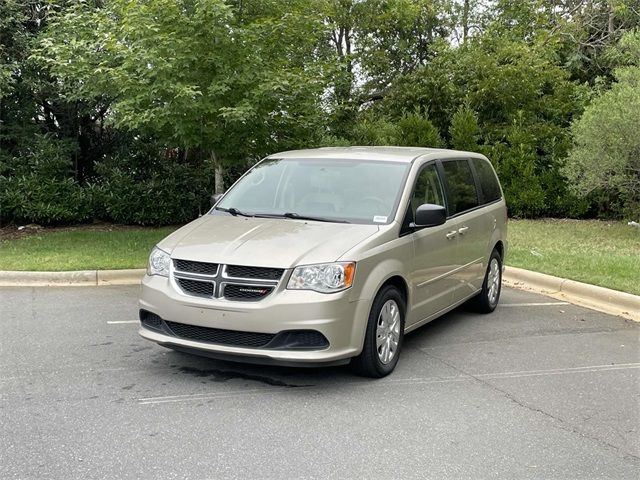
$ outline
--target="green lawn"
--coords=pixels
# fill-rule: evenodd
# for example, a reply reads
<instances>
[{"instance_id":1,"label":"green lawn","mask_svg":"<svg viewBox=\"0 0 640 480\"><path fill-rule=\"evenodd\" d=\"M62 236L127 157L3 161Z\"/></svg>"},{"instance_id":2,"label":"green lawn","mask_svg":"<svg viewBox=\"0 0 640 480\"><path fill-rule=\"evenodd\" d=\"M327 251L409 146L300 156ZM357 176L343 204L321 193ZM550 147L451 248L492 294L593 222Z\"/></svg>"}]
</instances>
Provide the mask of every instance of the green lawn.
<instances>
[{"instance_id":1,"label":"green lawn","mask_svg":"<svg viewBox=\"0 0 640 480\"><path fill-rule=\"evenodd\" d=\"M115 228L111 231L105 230L76 230L44 232L29 235L18 239L4 240L0 241L0 270L64 271L72 270L144 268L151 249L158 241L176 229L176 227L159 228Z\"/></svg>"},{"instance_id":2,"label":"green lawn","mask_svg":"<svg viewBox=\"0 0 640 480\"><path fill-rule=\"evenodd\" d=\"M623 222L583 221L565 220L509 220L507 264L531 270L640 295L640 228L629 226Z\"/></svg>"},{"instance_id":3,"label":"green lawn","mask_svg":"<svg viewBox=\"0 0 640 480\"><path fill-rule=\"evenodd\" d=\"M510 265L603 286L640 295L640 229L629 226L622 222L578 221L566 220L510 220L509 225L509 248L506 262ZM153 228L114 227L110 232L108 226L95 229L79 229L36 233L17 239L0 241L0 270L64 271L68 270L138 268L145 268L149 250L161 239L177 227Z\"/></svg>"}]
</instances>

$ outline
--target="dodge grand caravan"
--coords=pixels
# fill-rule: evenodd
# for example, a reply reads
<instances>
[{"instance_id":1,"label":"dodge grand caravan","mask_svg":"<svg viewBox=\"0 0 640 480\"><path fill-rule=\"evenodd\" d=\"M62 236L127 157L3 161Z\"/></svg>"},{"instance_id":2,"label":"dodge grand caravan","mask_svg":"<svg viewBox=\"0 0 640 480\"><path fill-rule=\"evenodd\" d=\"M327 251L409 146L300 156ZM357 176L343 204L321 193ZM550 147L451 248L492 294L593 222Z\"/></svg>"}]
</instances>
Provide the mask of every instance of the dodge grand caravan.
<instances>
[{"instance_id":1,"label":"dodge grand caravan","mask_svg":"<svg viewBox=\"0 0 640 480\"><path fill-rule=\"evenodd\" d=\"M404 335L468 300L479 312L488 313L496 309L501 289L502 267L506 249L506 208L500 184L490 162L481 154L436 149L388 147L349 147L291 151L271 155L250 169L222 196L206 214L163 239L151 252L140 295L141 336L175 350L230 360L260 363L307 365L351 363L358 373L375 378L389 374L398 362Z\"/></svg>"}]
</instances>

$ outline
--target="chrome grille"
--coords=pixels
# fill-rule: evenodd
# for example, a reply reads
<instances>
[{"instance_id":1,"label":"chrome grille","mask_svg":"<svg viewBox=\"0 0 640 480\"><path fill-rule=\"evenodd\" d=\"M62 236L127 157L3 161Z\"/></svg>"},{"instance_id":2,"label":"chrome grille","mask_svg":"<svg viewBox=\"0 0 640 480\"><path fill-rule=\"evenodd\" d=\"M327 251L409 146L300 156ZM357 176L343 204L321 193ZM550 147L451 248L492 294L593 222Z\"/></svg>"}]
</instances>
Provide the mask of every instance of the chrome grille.
<instances>
[{"instance_id":1,"label":"chrome grille","mask_svg":"<svg viewBox=\"0 0 640 480\"><path fill-rule=\"evenodd\" d=\"M206 298L219 298L231 301L253 302L262 300L276 290L285 270L280 268L233 265L225 265L181 259L173 259L172 277L176 288L185 295Z\"/></svg>"}]
</instances>

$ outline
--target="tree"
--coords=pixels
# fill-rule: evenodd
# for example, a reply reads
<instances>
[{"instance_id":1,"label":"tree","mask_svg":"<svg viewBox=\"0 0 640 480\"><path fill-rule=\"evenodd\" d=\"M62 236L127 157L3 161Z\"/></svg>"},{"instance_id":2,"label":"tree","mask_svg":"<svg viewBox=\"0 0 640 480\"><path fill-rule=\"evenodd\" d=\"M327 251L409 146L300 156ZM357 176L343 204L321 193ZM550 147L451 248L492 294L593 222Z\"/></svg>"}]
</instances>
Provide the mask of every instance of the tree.
<instances>
[{"instance_id":1,"label":"tree","mask_svg":"<svg viewBox=\"0 0 640 480\"><path fill-rule=\"evenodd\" d=\"M314 69L314 45L324 29L318 17L305 14L306 2L268 1L230 4L221 0L161 0L132 2L125 0L110 0L102 7L96 8L80 3L62 11L52 21L37 58L67 85L67 96L74 99L85 99L103 95L110 99L111 118L119 127L150 133L172 142L178 147L205 150L216 167L216 192L222 191L222 166L261 156L275 144L286 144L302 137L301 129L313 127L313 117L322 86ZM300 135L295 139L291 139L291 131Z\"/></svg>"},{"instance_id":2,"label":"tree","mask_svg":"<svg viewBox=\"0 0 640 480\"><path fill-rule=\"evenodd\" d=\"M614 71L616 81L610 89L597 96L586 109L583 115L572 124L571 129L573 136L574 146L570 153L564 171L571 183L573 190L581 197L599 189L613 196L621 196L626 204L626 213L637 220L640 210L640 30L622 36L619 51L629 64Z\"/></svg>"},{"instance_id":3,"label":"tree","mask_svg":"<svg viewBox=\"0 0 640 480\"><path fill-rule=\"evenodd\" d=\"M451 125L449 129L449 133L451 140L451 146L456 149L466 151L473 151L478 149L478 141L480 134L480 130L475 112L467 105L462 104L454 114L451 121Z\"/></svg>"},{"instance_id":4,"label":"tree","mask_svg":"<svg viewBox=\"0 0 640 480\"><path fill-rule=\"evenodd\" d=\"M444 14L447 0L326 0L320 3L329 31L326 42L329 47L321 50L325 53L327 88L332 134L342 136L356 134L352 131L361 108L369 103L383 98L387 89L398 76L409 73L426 64L433 55L433 45L447 37L450 31L449 24Z\"/></svg>"}]
</instances>

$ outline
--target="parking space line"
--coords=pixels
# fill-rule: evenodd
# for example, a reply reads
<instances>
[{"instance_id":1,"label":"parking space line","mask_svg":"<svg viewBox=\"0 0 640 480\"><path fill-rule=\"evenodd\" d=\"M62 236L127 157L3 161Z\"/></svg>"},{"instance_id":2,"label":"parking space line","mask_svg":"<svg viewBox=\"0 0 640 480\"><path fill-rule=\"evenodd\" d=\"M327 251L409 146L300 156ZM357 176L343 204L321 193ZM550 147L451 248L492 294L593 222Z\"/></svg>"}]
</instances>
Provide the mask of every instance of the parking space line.
<instances>
[{"instance_id":1,"label":"parking space line","mask_svg":"<svg viewBox=\"0 0 640 480\"><path fill-rule=\"evenodd\" d=\"M107 321L107 324L113 325L114 324L135 324L139 323L139 320L124 320L120 321Z\"/></svg>"},{"instance_id":2,"label":"parking space line","mask_svg":"<svg viewBox=\"0 0 640 480\"><path fill-rule=\"evenodd\" d=\"M231 398L241 396L251 396L268 394L280 391L280 388L261 388L263 389L239 390L234 390L225 392L189 394L172 396L141 398L137 400L139 405L158 404L183 402L194 401L204 401Z\"/></svg>"},{"instance_id":3,"label":"parking space line","mask_svg":"<svg viewBox=\"0 0 640 480\"><path fill-rule=\"evenodd\" d=\"M479 379L502 379L521 378L525 377L570 374L579 374L621 370L640 369L640 363L629 363L625 364L601 365L578 367L571 367L556 369L538 370L472 374L441 377L421 378L412 377L408 378L390 379L380 382L370 383L365 381L357 382L358 388L377 388L391 385L415 385L468 382ZM224 392L202 393L149 397L136 399L139 405L174 403L196 401L220 400L237 397L280 393L282 388L260 388L262 389L234 390Z\"/></svg>"},{"instance_id":4,"label":"parking space line","mask_svg":"<svg viewBox=\"0 0 640 480\"><path fill-rule=\"evenodd\" d=\"M480 374L473 376L484 378L516 378L532 376L565 374L589 372L634 369L640 368L640 363L629 363L627 364L601 365L580 367L570 367L566 368L542 370L520 371L498 373Z\"/></svg>"},{"instance_id":5,"label":"parking space line","mask_svg":"<svg viewBox=\"0 0 640 480\"><path fill-rule=\"evenodd\" d=\"M501 307L523 307L544 306L555 306L570 305L570 302L539 302L537 303L503 303L498 305Z\"/></svg>"}]
</instances>

